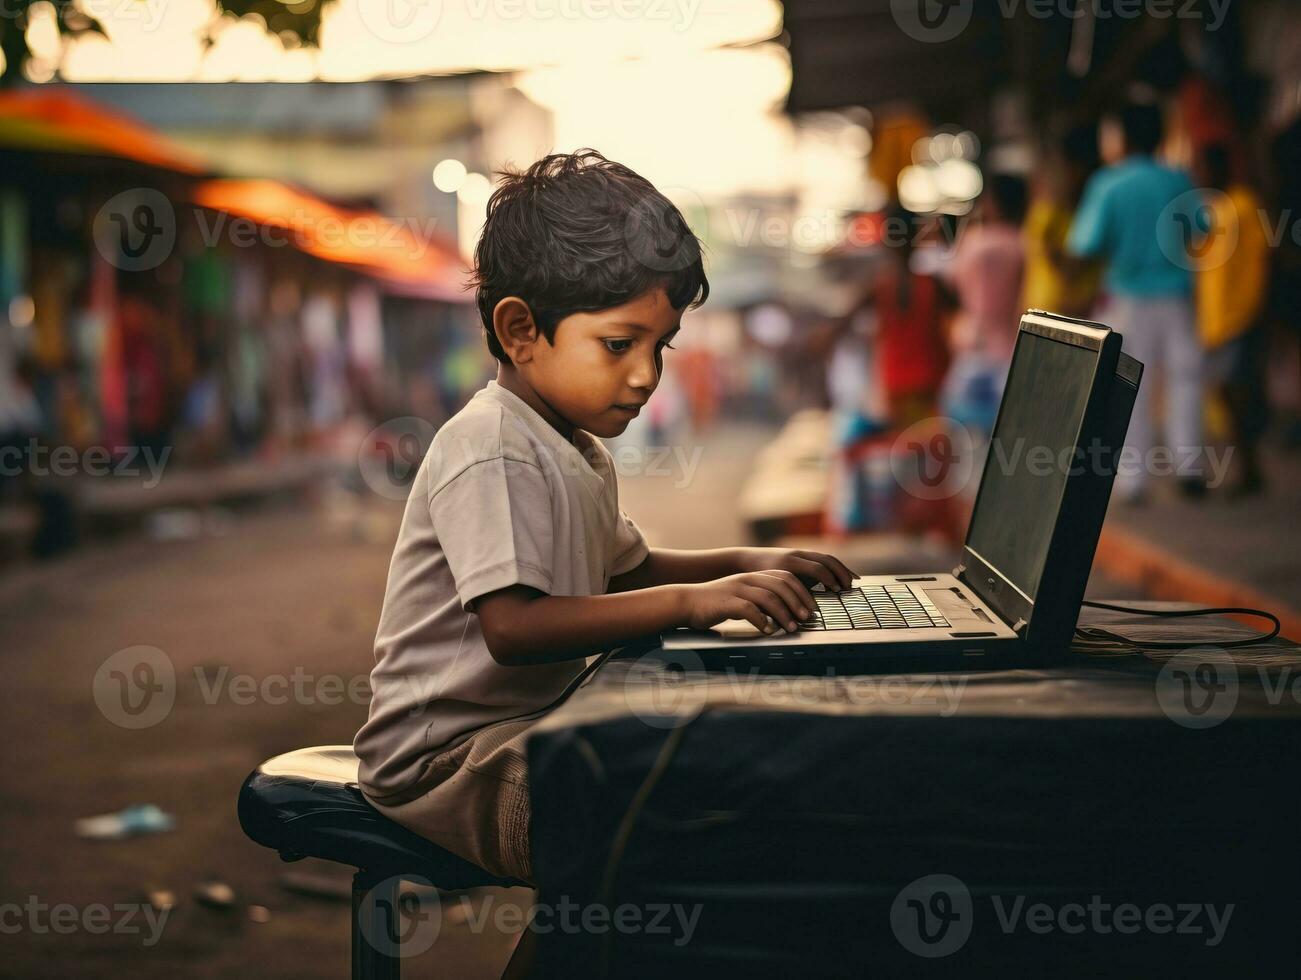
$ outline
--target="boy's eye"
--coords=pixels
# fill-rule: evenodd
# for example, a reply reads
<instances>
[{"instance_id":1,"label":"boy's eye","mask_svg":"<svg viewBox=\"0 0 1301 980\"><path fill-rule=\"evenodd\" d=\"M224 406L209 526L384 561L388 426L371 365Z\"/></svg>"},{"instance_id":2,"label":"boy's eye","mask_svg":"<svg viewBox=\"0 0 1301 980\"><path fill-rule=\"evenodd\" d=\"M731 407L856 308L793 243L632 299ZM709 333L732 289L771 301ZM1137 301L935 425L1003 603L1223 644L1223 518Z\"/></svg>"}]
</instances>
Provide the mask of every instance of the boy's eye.
<instances>
[{"instance_id":1,"label":"boy's eye","mask_svg":"<svg viewBox=\"0 0 1301 980\"><path fill-rule=\"evenodd\" d=\"M610 352L616 354L623 353L630 349L633 340L626 338L608 338L603 341Z\"/></svg>"}]
</instances>

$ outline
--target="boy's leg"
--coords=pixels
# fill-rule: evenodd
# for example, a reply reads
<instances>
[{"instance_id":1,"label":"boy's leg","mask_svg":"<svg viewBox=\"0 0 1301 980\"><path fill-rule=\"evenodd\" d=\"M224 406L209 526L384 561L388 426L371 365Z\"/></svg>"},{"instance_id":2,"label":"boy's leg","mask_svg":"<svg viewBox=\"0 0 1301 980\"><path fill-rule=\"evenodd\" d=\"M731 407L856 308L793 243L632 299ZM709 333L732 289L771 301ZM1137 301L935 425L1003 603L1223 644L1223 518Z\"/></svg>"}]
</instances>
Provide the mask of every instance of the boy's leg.
<instances>
[{"instance_id":1,"label":"boy's leg","mask_svg":"<svg viewBox=\"0 0 1301 980\"><path fill-rule=\"evenodd\" d=\"M541 719L534 718L491 725L432 762L428 774L429 789L416 799L392 806L370 801L387 817L495 875L532 882L532 873L528 834L530 815L525 744L529 731Z\"/></svg>"},{"instance_id":2,"label":"boy's leg","mask_svg":"<svg viewBox=\"0 0 1301 980\"><path fill-rule=\"evenodd\" d=\"M526 927L522 932L512 955L502 975L501 980L517 980L528 977L532 972L536 950L536 935L531 929Z\"/></svg>"}]
</instances>

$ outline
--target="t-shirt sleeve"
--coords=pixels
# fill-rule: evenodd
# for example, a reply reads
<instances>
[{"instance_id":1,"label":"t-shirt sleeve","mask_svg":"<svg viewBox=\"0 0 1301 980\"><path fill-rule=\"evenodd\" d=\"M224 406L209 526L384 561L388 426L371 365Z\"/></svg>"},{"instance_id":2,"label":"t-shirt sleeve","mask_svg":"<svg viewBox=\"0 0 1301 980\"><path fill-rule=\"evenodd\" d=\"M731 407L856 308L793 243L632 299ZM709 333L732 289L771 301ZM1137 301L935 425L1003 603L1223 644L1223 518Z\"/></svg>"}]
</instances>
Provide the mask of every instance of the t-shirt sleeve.
<instances>
[{"instance_id":1,"label":"t-shirt sleeve","mask_svg":"<svg viewBox=\"0 0 1301 980\"><path fill-rule=\"evenodd\" d=\"M604 458L603 475L606 481L605 485L606 503L615 513L614 527L606 551L606 569L609 577L625 574L640 565L649 555L649 547L641 530L636 524L620 507L617 475L613 457L608 448L597 440L593 440Z\"/></svg>"},{"instance_id":2,"label":"t-shirt sleeve","mask_svg":"<svg viewBox=\"0 0 1301 980\"><path fill-rule=\"evenodd\" d=\"M625 574L640 565L649 554L649 548L642 532L635 523L627 514L620 511L617 517L611 548L611 556L609 562L609 575L613 576Z\"/></svg>"},{"instance_id":3,"label":"t-shirt sleeve","mask_svg":"<svg viewBox=\"0 0 1301 980\"><path fill-rule=\"evenodd\" d=\"M500 456L472 462L430 493L430 510L434 529L449 566L462 607L469 612L476 597L519 583L549 593L553 582L553 534L549 488L538 463L508 456Z\"/></svg>"},{"instance_id":4,"label":"t-shirt sleeve","mask_svg":"<svg viewBox=\"0 0 1301 980\"><path fill-rule=\"evenodd\" d=\"M1111 214L1110 197L1105 186L1095 177L1089 183L1074 217L1066 244L1067 252L1080 257L1093 258L1104 254L1109 250Z\"/></svg>"}]
</instances>

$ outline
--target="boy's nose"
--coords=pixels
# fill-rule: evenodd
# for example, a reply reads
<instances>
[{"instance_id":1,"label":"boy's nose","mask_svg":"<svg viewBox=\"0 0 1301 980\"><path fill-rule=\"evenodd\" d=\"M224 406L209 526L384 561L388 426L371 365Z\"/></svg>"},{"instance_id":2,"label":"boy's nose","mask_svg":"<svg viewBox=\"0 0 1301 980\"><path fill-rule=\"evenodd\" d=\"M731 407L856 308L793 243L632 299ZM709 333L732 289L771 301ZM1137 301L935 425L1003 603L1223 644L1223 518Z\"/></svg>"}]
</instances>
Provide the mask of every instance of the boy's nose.
<instances>
[{"instance_id":1,"label":"boy's nose","mask_svg":"<svg viewBox=\"0 0 1301 980\"><path fill-rule=\"evenodd\" d=\"M644 389L653 390L657 384L659 375L654 364L638 364L628 379L629 386L638 389Z\"/></svg>"}]
</instances>

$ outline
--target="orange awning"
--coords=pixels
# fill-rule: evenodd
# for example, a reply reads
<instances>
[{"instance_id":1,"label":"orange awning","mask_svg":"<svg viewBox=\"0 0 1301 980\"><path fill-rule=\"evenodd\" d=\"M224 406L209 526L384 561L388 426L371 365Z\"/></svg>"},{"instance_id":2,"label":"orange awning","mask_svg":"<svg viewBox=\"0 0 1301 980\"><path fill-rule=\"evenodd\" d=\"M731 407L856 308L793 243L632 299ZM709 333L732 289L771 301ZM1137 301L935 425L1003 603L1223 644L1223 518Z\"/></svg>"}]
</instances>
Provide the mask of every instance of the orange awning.
<instances>
[{"instance_id":1,"label":"orange awning","mask_svg":"<svg viewBox=\"0 0 1301 980\"><path fill-rule=\"evenodd\" d=\"M470 295L462 288L468 268L455 248L445 237L406 223L396 223L375 211L344 209L278 181L262 179L218 179L201 182L193 190L193 202L203 207L242 217L269 229L268 242L287 244L324 260L350 266L390 285L397 293L457 303L470 302Z\"/></svg>"},{"instance_id":2,"label":"orange awning","mask_svg":"<svg viewBox=\"0 0 1301 980\"><path fill-rule=\"evenodd\" d=\"M65 90L42 88L0 92L0 146L21 149L110 156L188 174L200 174L206 169L201 159L138 122Z\"/></svg>"}]
</instances>

